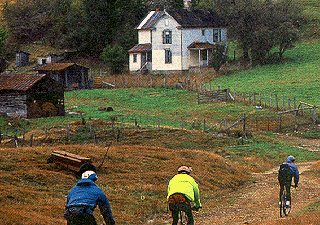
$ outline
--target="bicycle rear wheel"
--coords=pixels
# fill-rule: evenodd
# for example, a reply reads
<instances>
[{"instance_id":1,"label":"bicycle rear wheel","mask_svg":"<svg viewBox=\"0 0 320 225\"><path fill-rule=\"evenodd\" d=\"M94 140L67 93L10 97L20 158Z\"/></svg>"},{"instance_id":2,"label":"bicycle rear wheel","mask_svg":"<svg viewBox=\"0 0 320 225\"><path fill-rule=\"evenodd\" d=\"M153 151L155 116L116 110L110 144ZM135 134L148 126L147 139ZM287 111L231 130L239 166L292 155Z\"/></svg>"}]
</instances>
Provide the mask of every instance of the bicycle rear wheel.
<instances>
[{"instance_id":1,"label":"bicycle rear wheel","mask_svg":"<svg viewBox=\"0 0 320 225\"><path fill-rule=\"evenodd\" d=\"M287 195L286 190L284 190L282 200L282 208L281 206L283 214L283 215L288 216L288 214L289 214L291 210L291 206L287 206L286 203L287 199ZM280 210L281 212L281 209Z\"/></svg>"},{"instance_id":2,"label":"bicycle rear wheel","mask_svg":"<svg viewBox=\"0 0 320 225\"><path fill-rule=\"evenodd\" d=\"M179 213L179 220L181 225L187 225L188 223L188 217L185 211L180 210Z\"/></svg>"}]
</instances>

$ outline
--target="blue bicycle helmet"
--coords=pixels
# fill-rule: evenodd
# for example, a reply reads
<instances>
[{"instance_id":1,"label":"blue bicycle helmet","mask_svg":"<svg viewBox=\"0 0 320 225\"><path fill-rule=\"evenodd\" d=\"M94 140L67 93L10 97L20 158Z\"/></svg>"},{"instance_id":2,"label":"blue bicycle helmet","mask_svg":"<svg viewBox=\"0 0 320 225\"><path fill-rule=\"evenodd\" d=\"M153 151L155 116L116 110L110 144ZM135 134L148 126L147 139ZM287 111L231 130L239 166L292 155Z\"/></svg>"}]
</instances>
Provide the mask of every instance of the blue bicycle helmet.
<instances>
[{"instance_id":1,"label":"blue bicycle helmet","mask_svg":"<svg viewBox=\"0 0 320 225\"><path fill-rule=\"evenodd\" d=\"M295 161L295 157L291 155L289 157L288 155L287 162L289 162L293 163Z\"/></svg>"}]
</instances>

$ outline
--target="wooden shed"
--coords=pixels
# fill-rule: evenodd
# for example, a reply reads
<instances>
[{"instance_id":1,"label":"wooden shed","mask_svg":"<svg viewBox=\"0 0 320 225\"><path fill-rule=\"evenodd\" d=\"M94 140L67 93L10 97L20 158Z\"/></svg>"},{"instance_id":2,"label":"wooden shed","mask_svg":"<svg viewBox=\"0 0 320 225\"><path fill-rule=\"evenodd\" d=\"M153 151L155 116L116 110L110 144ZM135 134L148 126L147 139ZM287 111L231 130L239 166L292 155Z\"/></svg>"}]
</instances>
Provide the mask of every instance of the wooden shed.
<instances>
[{"instance_id":1,"label":"wooden shed","mask_svg":"<svg viewBox=\"0 0 320 225\"><path fill-rule=\"evenodd\" d=\"M28 65L29 61L29 57L30 53L22 51L18 51L17 53L16 51L16 66L18 67L22 67Z\"/></svg>"},{"instance_id":2,"label":"wooden shed","mask_svg":"<svg viewBox=\"0 0 320 225\"><path fill-rule=\"evenodd\" d=\"M62 116L65 114L64 105L64 89L61 83L58 82L44 74L13 74L7 75L0 75L0 113L10 117L15 116L19 116L25 118L45 117L54 116Z\"/></svg>"},{"instance_id":3,"label":"wooden shed","mask_svg":"<svg viewBox=\"0 0 320 225\"><path fill-rule=\"evenodd\" d=\"M50 63L45 65L38 68L38 73L42 74L46 74L50 77L63 84L64 88L69 90L74 89L86 89L90 88L89 78L88 77L88 73L89 69L86 67L73 63Z\"/></svg>"}]
</instances>

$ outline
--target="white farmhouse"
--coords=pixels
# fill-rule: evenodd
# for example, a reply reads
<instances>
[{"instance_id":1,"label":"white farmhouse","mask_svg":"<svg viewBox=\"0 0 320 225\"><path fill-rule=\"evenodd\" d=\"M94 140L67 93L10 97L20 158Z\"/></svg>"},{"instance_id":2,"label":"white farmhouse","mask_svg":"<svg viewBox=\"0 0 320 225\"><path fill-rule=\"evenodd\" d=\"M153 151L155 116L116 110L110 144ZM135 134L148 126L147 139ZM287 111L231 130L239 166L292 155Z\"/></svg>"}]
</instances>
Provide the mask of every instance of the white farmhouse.
<instances>
[{"instance_id":1,"label":"white farmhouse","mask_svg":"<svg viewBox=\"0 0 320 225\"><path fill-rule=\"evenodd\" d=\"M158 73L180 71L187 71L195 67L207 67L210 63L210 56L215 44L227 43L227 30L223 20L215 12L203 10L186 8L178 10L151 11L143 20L137 28L138 32L138 44L129 50L129 70L132 72L139 72L148 71Z\"/></svg>"}]
</instances>

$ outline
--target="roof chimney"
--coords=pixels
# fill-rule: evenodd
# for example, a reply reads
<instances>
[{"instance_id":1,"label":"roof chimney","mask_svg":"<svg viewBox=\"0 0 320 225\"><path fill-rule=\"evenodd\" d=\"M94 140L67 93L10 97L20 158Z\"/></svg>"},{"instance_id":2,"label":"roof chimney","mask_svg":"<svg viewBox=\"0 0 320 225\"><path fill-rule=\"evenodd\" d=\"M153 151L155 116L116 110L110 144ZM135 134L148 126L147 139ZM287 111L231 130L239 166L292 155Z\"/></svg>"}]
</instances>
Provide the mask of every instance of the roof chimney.
<instances>
[{"instance_id":1,"label":"roof chimney","mask_svg":"<svg viewBox=\"0 0 320 225\"><path fill-rule=\"evenodd\" d=\"M192 4L192 0L183 0L184 4L184 9L191 9Z\"/></svg>"}]
</instances>

